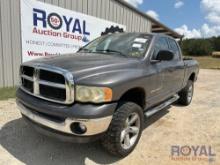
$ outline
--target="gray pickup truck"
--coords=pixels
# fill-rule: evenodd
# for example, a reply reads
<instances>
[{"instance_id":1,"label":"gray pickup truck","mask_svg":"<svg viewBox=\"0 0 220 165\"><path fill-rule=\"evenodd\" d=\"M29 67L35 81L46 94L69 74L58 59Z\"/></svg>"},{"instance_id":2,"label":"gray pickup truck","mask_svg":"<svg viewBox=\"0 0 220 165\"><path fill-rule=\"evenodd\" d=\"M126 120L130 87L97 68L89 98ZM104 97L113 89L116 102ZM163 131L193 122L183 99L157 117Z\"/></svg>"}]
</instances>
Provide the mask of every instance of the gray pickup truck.
<instances>
[{"instance_id":1,"label":"gray pickup truck","mask_svg":"<svg viewBox=\"0 0 220 165\"><path fill-rule=\"evenodd\" d=\"M192 99L194 88L194 83L197 79L199 69L198 64L195 60L189 59L183 59L179 45L173 38L161 34L131 33L119 33L102 36L96 39L80 49L77 53L47 58L44 58L22 64L20 68L21 85L17 91L17 104L24 119L40 132L44 134L58 138L62 140L80 143L84 142L88 142L99 139L105 148L112 154L123 157L132 152L139 140L143 129L143 122L152 115L175 102L184 105L189 105Z\"/></svg>"}]
</instances>

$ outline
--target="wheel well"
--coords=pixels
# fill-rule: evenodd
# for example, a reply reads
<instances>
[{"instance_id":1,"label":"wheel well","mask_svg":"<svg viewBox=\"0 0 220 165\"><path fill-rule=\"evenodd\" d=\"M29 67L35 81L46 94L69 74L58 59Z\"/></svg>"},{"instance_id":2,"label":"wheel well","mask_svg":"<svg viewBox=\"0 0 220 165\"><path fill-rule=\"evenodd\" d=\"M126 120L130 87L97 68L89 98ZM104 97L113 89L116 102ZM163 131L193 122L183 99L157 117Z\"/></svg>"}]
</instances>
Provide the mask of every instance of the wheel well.
<instances>
[{"instance_id":1,"label":"wheel well","mask_svg":"<svg viewBox=\"0 0 220 165\"><path fill-rule=\"evenodd\" d=\"M145 107L146 102L145 101L146 96L145 93L144 89L140 88L134 88L127 91L127 92L123 94L119 101L128 101L133 102L137 104L144 109Z\"/></svg>"},{"instance_id":2,"label":"wheel well","mask_svg":"<svg viewBox=\"0 0 220 165\"><path fill-rule=\"evenodd\" d=\"M195 74L196 73L192 73L189 78L189 80L195 81L195 77L196 79Z\"/></svg>"}]
</instances>

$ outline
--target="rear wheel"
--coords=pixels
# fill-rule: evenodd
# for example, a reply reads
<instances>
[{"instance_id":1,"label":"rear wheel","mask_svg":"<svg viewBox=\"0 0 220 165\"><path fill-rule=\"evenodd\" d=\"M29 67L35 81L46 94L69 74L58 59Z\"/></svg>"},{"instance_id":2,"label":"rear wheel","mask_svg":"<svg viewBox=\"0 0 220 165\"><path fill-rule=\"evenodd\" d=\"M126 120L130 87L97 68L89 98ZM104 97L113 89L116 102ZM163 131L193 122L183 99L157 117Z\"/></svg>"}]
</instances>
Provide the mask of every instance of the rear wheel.
<instances>
[{"instance_id":1,"label":"rear wheel","mask_svg":"<svg viewBox=\"0 0 220 165\"><path fill-rule=\"evenodd\" d=\"M192 100L194 91L194 84L192 80L189 80L186 86L179 94L180 97L178 102L183 105L187 105L186 106L190 104Z\"/></svg>"},{"instance_id":2,"label":"rear wheel","mask_svg":"<svg viewBox=\"0 0 220 165\"><path fill-rule=\"evenodd\" d=\"M109 152L114 155L121 157L127 156L127 155L133 151L139 140L142 132L143 124L143 112L141 107L136 104L131 102L128 102L121 105L114 114L113 117L112 121L106 134L102 140L103 147Z\"/></svg>"}]
</instances>

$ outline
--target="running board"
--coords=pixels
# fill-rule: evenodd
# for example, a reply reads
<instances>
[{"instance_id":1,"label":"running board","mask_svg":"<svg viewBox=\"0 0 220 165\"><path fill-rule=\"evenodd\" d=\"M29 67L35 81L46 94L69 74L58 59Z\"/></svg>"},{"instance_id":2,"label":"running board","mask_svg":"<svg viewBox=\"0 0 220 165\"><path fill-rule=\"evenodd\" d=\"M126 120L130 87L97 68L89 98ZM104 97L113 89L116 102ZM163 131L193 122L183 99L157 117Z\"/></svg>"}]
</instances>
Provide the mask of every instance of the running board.
<instances>
[{"instance_id":1,"label":"running board","mask_svg":"<svg viewBox=\"0 0 220 165\"><path fill-rule=\"evenodd\" d=\"M152 116L153 114L157 113L157 112L162 110L173 103L179 99L179 96L178 95L174 95L174 96L165 102L161 104L160 105L155 107L151 109L146 112L145 111L145 116L148 117Z\"/></svg>"}]
</instances>

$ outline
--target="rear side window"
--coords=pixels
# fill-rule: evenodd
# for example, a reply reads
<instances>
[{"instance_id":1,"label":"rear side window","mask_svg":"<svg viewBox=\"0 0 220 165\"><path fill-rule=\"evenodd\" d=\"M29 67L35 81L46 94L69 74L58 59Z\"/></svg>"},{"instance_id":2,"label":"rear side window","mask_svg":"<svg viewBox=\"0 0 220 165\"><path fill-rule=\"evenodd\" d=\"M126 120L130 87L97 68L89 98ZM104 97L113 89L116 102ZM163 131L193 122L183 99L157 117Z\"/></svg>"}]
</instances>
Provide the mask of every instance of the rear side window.
<instances>
[{"instance_id":1,"label":"rear side window","mask_svg":"<svg viewBox=\"0 0 220 165\"><path fill-rule=\"evenodd\" d=\"M169 44L170 48L174 54L175 55L174 59L180 59L179 50L179 46L178 48L177 44L174 40L170 39L168 39Z\"/></svg>"},{"instance_id":2,"label":"rear side window","mask_svg":"<svg viewBox=\"0 0 220 165\"><path fill-rule=\"evenodd\" d=\"M159 51L164 50L168 50L169 48L168 43L165 37L163 37L159 38L155 43L155 47L154 50L153 59L155 59L157 55L159 52Z\"/></svg>"}]
</instances>

